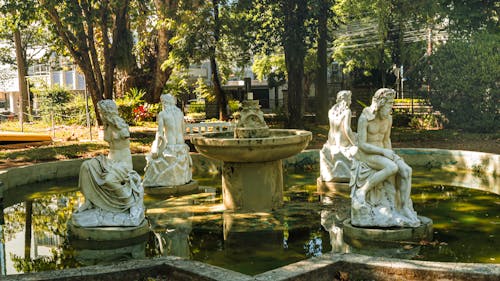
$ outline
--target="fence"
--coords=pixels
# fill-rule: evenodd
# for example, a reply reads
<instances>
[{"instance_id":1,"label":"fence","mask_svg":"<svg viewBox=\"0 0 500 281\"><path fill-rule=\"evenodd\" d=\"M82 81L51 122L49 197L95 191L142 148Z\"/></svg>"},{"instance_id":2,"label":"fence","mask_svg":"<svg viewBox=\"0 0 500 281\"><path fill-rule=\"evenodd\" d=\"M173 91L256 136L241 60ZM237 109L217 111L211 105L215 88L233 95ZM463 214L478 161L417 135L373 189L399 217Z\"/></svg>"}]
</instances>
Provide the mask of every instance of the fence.
<instances>
[{"instance_id":1,"label":"fence","mask_svg":"<svg viewBox=\"0 0 500 281\"><path fill-rule=\"evenodd\" d=\"M96 124L95 120L91 117L90 112L86 112L79 114L70 114L58 113L51 111L48 116L44 115L23 113L24 118L18 121L18 115L14 115L13 113L6 113L0 114L0 131L5 132L23 132L47 134L51 136L54 139L63 139L67 140L86 139L90 140L97 139L98 130L96 128L92 128L92 124ZM75 122L75 120L80 120L80 122ZM67 120L73 120L70 122Z\"/></svg>"}]
</instances>

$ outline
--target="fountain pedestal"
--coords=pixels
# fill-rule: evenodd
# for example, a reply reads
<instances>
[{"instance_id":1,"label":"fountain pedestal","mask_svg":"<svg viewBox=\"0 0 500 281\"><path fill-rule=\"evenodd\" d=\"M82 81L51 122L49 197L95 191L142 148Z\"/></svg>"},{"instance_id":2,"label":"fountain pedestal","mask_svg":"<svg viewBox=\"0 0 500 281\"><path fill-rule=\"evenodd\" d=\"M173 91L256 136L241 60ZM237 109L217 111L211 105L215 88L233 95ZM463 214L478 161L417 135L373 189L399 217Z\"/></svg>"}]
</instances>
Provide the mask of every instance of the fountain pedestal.
<instances>
[{"instance_id":1,"label":"fountain pedestal","mask_svg":"<svg viewBox=\"0 0 500 281\"><path fill-rule=\"evenodd\" d=\"M281 206L283 202L283 177L282 160L268 162L252 163L224 162L222 173L222 187L223 201L226 209L231 210L240 209L257 211L260 210L268 210L275 209Z\"/></svg>"},{"instance_id":2,"label":"fountain pedestal","mask_svg":"<svg viewBox=\"0 0 500 281\"><path fill-rule=\"evenodd\" d=\"M225 132L219 133L207 133L200 136L194 136L191 140L197 151L207 157L223 161L222 183L224 204L227 210L256 211L267 211L281 207L283 200L283 169L281 160L294 155L305 149L312 137L312 133L304 130L269 129L264 121L263 114L256 100L244 101L240 119L233 135Z\"/></svg>"}]
</instances>

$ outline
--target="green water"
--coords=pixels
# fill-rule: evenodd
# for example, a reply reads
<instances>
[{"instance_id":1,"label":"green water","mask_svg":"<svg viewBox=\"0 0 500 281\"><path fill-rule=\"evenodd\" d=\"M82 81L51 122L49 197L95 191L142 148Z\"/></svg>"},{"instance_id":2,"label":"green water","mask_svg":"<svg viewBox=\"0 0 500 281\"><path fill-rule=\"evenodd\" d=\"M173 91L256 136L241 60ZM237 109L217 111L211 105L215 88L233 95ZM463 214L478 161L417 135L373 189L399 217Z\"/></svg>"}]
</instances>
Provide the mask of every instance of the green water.
<instances>
[{"instance_id":1,"label":"green water","mask_svg":"<svg viewBox=\"0 0 500 281\"><path fill-rule=\"evenodd\" d=\"M285 175L285 189L284 206L281 210L271 213L235 214L223 211L220 193L220 178L198 178L200 185L208 187L200 193L172 198L156 198L146 196L145 201L152 230L149 239L133 250L125 249L114 255L116 260L121 260L144 256L149 257L168 255L175 255L204 262L246 274L255 275L278 267L345 247L331 244L331 238L327 228L336 223L328 220L335 216L347 216L349 198L340 195L330 200L333 204L321 204L316 191L317 170L305 171L288 171ZM482 191L445 185L462 175L454 173L414 169L412 197L417 214L432 218L434 225L434 240L412 244L398 245L406 252L404 257L419 260L459 262L498 263L500 259L500 208L500 196ZM56 181L18 188L5 192L4 224L3 229L7 274L82 266L85 264L114 262L108 257L82 258L85 251L74 248L66 233L66 223L73 211L83 199L76 189L76 178L64 181ZM28 246L29 258L25 259L26 225L30 225L32 241ZM379 249L373 253L392 256L393 250ZM351 247L351 252L357 251Z\"/></svg>"}]
</instances>

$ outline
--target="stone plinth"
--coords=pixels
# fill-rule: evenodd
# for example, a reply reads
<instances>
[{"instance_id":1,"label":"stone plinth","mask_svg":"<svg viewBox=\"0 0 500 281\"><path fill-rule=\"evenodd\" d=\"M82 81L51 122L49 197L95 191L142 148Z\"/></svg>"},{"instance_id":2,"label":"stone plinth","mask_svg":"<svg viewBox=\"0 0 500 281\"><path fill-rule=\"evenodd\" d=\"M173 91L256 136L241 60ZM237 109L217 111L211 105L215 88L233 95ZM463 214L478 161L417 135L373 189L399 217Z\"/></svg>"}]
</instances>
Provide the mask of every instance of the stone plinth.
<instances>
[{"instance_id":1,"label":"stone plinth","mask_svg":"<svg viewBox=\"0 0 500 281\"><path fill-rule=\"evenodd\" d=\"M223 201L227 210L261 211L275 209L281 206L283 202L283 177L282 160L273 161L254 163L246 163L224 162L222 176Z\"/></svg>"},{"instance_id":2,"label":"stone plinth","mask_svg":"<svg viewBox=\"0 0 500 281\"><path fill-rule=\"evenodd\" d=\"M78 240L105 241L126 241L132 239L143 237L149 233L149 225L148 220L144 219L139 226L121 227L108 227L104 226L100 227L80 227L73 224L72 220L68 220L68 229L71 238Z\"/></svg>"},{"instance_id":3,"label":"stone plinth","mask_svg":"<svg viewBox=\"0 0 500 281\"><path fill-rule=\"evenodd\" d=\"M156 195L175 196L179 195L195 193L198 192L198 182L195 180L191 180L191 181L183 185L169 186L149 187L145 187L145 193L151 195Z\"/></svg>"},{"instance_id":4,"label":"stone plinth","mask_svg":"<svg viewBox=\"0 0 500 281\"><path fill-rule=\"evenodd\" d=\"M417 227L407 227L377 228L357 227L352 225L349 218L343 222L344 239L351 241L385 241L400 242L405 241L412 242L410 241L417 242L423 240L433 240L433 224L431 219L421 216L417 216L421 224Z\"/></svg>"},{"instance_id":5,"label":"stone plinth","mask_svg":"<svg viewBox=\"0 0 500 281\"><path fill-rule=\"evenodd\" d=\"M351 189L348 182L344 182L324 181L323 182L322 177L318 177L317 180L317 189L318 193L323 194L336 194L340 193L345 194L350 194Z\"/></svg>"}]
</instances>

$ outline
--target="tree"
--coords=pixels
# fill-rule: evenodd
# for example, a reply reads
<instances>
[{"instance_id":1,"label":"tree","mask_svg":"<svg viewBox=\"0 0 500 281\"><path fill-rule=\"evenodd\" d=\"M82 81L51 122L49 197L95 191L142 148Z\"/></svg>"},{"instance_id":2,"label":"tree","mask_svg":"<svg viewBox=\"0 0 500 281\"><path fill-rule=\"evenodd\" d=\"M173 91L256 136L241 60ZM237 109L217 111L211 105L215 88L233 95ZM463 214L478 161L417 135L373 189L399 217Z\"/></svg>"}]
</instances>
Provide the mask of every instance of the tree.
<instances>
[{"instance_id":1,"label":"tree","mask_svg":"<svg viewBox=\"0 0 500 281\"><path fill-rule=\"evenodd\" d=\"M500 41L500 33L492 33L482 32L467 38L455 39L438 48L435 54L431 57L433 64L432 86L435 91L431 96L432 105L448 118L450 127L479 132L492 132L500 130L500 91L498 85L500 78L500 51L498 45Z\"/></svg>"},{"instance_id":2,"label":"tree","mask_svg":"<svg viewBox=\"0 0 500 281\"><path fill-rule=\"evenodd\" d=\"M349 0L339 0L333 7L338 20L339 30L335 32L336 36L334 44L334 59L344 66L344 72L353 72L357 70L366 76L377 75L377 86L385 87L391 84L388 80L388 74L396 78L395 87L399 85L399 71L402 65L408 68L413 66L425 53L425 42L428 27L432 27L433 21L437 10L435 1L381 0L363 0L359 1Z\"/></svg>"},{"instance_id":3,"label":"tree","mask_svg":"<svg viewBox=\"0 0 500 281\"><path fill-rule=\"evenodd\" d=\"M116 66L125 67L124 63L132 61L129 57L130 53L131 36L128 23L128 16L129 0L106 1L84 1L70 0L66 1L44 0L39 0L41 6L54 36L55 41L68 53L84 74L87 89L93 101L95 112L98 112L97 103L103 99L112 99ZM96 114L99 124L101 124L100 116Z\"/></svg>"},{"instance_id":4,"label":"tree","mask_svg":"<svg viewBox=\"0 0 500 281\"><path fill-rule=\"evenodd\" d=\"M453 35L470 35L476 31L485 30L492 32L498 32L499 24L499 12L500 4L494 0L470 0L466 1L460 0L441 0L436 2L438 2L439 12L438 16L440 21L447 22L448 32Z\"/></svg>"},{"instance_id":5,"label":"tree","mask_svg":"<svg viewBox=\"0 0 500 281\"><path fill-rule=\"evenodd\" d=\"M0 20L0 38L5 44L0 51L0 61L6 64L15 65L18 73L18 80L20 95L20 113L19 118L22 123L25 114L31 115L31 108L28 107L29 103L28 88L26 78L28 75L28 68L34 59L28 53L28 49L31 49L31 55L37 54L37 47L43 45L42 38L43 38L42 31L43 29L37 21L37 10L36 3L32 1L13 1L8 0L0 2L0 12L3 16ZM13 49L15 50L15 55L10 51Z\"/></svg>"},{"instance_id":6,"label":"tree","mask_svg":"<svg viewBox=\"0 0 500 281\"><path fill-rule=\"evenodd\" d=\"M211 81L220 119L227 119L227 98L222 88L223 84L236 67L244 65L249 62L248 47L248 41L241 30L244 26L245 17L241 14L240 2L220 0L210 1L185 1L180 5L177 13L178 19L175 24L177 32L171 41L173 49L169 60L164 65L174 65L176 69L187 69L191 63L200 63L204 61L209 61L211 70Z\"/></svg>"},{"instance_id":7,"label":"tree","mask_svg":"<svg viewBox=\"0 0 500 281\"><path fill-rule=\"evenodd\" d=\"M311 7L309 1L304 1L292 0L288 1L280 0L260 0L258 1L253 1L252 9L249 13L252 17L253 23L250 27L254 37L252 45L255 53L260 53L269 54L273 52L279 52L283 50L287 72L288 90L288 114L285 127L303 128L304 62L307 51L311 44L311 40L307 37L311 34L310 15Z\"/></svg>"},{"instance_id":8,"label":"tree","mask_svg":"<svg viewBox=\"0 0 500 281\"><path fill-rule=\"evenodd\" d=\"M318 0L315 7L315 12L317 15L317 54L316 87L316 123L320 124L324 124L328 122L328 107L329 103L328 99L327 80L327 70L328 64L327 51L329 38L328 33L328 18L332 16L330 12L332 4L330 0Z\"/></svg>"}]
</instances>

